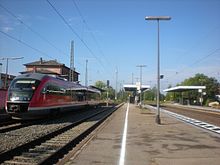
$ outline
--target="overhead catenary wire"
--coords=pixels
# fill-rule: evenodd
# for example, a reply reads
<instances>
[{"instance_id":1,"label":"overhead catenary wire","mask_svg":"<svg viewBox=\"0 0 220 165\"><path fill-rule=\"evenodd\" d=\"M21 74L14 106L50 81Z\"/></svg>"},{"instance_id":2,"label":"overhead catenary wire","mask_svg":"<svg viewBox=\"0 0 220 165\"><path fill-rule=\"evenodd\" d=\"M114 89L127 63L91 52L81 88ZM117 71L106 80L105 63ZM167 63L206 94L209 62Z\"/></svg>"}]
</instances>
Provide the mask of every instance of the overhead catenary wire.
<instances>
[{"instance_id":1,"label":"overhead catenary wire","mask_svg":"<svg viewBox=\"0 0 220 165\"><path fill-rule=\"evenodd\" d=\"M6 33L0 30L0 33L4 34L6 36L11 39L16 41L19 42L19 43L24 45L37 52L52 59L54 59L54 58L50 56L46 53L36 48L35 48L27 43L21 40L14 37L13 36Z\"/></svg>"},{"instance_id":2,"label":"overhead catenary wire","mask_svg":"<svg viewBox=\"0 0 220 165\"><path fill-rule=\"evenodd\" d=\"M181 55L179 60L183 59L182 58L182 57L186 58L186 56L190 55L191 51L195 49L197 48L195 47L198 47L202 42L207 41L207 39L210 35L212 33L219 29L219 26L212 28L209 32L199 39L197 43L193 44L193 46L192 46L182 55Z\"/></svg>"},{"instance_id":3,"label":"overhead catenary wire","mask_svg":"<svg viewBox=\"0 0 220 165\"><path fill-rule=\"evenodd\" d=\"M207 55L203 57L200 59L199 59L190 65L191 66L192 66L202 61L210 56L214 55L214 54L220 50L220 48L218 48L216 49Z\"/></svg>"},{"instance_id":4,"label":"overhead catenary wire","mask_svg":"<svg viewBox=\"0 0 220 165\"><path fill-rule=\"evenodd\" d=\"M91 29L83 15L80 9L75 1L76 0L72 0L73 3L76 9L79 14L80 18L81 16L82 22L83 22L90 33L94 41L97 46L98 49L100 53L105 59L108 64L110 64L109 60L107 58L101 48L98 41L95 36L92 29Z\"/></svg>"},{"instance_id":5,"label":"overhead catenary wire","mask_svg":"<svg viewBox=\"0 0 220 165\"><path fill-rule=\"evenodd\" d=\"M22 24L32 32L45 42L47 43L58 51L62 53L62 54L67 56L67 54L63 52L63 51L58 48L52 43L42 35L27 24L22 20L19 18L12 12L4 6L1 4L0 5L1 9L2 8L9 14Z\"/></svg>"},{"instance_id":6,"label":"overhead catenary wire","mask_svg":"<svg viewBox=\"0 0 220 165\"><path fill-rule=\"evenodd\" d=\"M48 3L57 14L63 21L66 25L72 32L83 44L87 49L93 57L95 57L102 67L106 70L106 69L100 60L94 53L92 50L87 44L80 36L72 27L67 21L64 17L55 7L49 0L46 0Z\"/></svg>"},{"instance_id":7,"label":"overhead catenary wire","mask_svg":"<svg viewBox=\"0 0 220 165\"><path fill-rule=\"evenodd\" d=\"M213 55L220 50L220 48L218 48L216 49L207 55L202 57L202 58L199 59L187 66L183 68L179 71L177 71L174 75L170 76L170 79L174 77L178 74L183 73L188 67L192 67L192 66L197 64L209 57Z\"/></svg>"}]
</instances>

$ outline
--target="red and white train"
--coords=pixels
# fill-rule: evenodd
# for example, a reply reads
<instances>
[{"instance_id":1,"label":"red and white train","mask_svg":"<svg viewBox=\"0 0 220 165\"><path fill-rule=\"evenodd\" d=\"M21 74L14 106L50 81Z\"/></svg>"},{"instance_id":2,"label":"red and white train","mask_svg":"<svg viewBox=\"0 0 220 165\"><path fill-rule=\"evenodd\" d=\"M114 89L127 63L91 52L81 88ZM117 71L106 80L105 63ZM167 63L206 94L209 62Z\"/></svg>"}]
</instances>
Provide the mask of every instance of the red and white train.
<instances>
[{"instance_id":1,"label":"red and white train","mask_svg":"<svg viewBox=\"0 0 220 165\"><path fill-rule=\"evenodd\" d=\"M17 76L12 82L8 90L7 94L5 108L6 106L6 112L14 118L19 119L33 119L40 118L47 115L54 114L68 110L88 106L98 106L100 103L100 97L101 93L98 89L90 87L86 87L76 83L67 81L47 75L43 74L35 73L31 73L29 74L25 74Z\"/></svg>"}]
</instances>

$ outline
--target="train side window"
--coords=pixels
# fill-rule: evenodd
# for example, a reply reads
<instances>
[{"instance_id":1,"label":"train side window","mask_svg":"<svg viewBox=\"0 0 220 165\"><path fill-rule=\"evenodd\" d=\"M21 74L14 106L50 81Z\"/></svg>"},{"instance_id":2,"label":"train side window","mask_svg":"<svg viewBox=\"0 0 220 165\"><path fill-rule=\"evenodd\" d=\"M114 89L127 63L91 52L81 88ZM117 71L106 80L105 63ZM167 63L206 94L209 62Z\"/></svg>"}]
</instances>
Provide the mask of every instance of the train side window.
<instances>
[{"instance_id":1,"label":"train side window","mask_svg":"<svg viewBox=\"0 0 220 165\"><path fill-rule=\"evenodd\" d=\"M46 84L42 90L41 93L44 94L48 94L50 92L48 86L49 88L49 84Z\"/></svg>"},{"instance_id":2,"label":"train side window","mask_svg":"<svg viewBox=\"0 0 220 165\"><path fill-rule=\"evenodd\" d=\"M48 88L44 87L41 92L42 94L46 94L47 93L47 89Z\"/></svg>"},{"instance_id":3,"label":"train side window","mask_svg":"<svg viewBox=\"0 0 220 165\"><path fill-rule=\"evenodd\" d=\"M42 89L42 93L45 94L51 94L60 95L64 95L66 93L66 89L63 87L59 87L61 86L54 84L56 85L52 84L48 84Z\"/></svg>"}]
</instances>

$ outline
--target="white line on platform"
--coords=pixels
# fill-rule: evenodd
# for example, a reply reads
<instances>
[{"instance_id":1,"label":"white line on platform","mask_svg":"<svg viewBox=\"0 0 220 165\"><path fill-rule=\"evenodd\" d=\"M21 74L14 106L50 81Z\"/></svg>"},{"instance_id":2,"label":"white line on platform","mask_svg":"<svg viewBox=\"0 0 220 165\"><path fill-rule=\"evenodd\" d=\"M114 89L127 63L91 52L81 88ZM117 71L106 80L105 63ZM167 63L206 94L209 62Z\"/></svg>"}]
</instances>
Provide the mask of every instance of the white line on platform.
<instances>
[{"instance_id":1,"label":"white line on platform","mask_svg":"<svg viewBox=\"0 0 220 165\"><path fill-rule=\"evenodd\" d=\"M123 135L121 149L120 156L119 165L124 165L125 156L126 146L126 142L127 132L128 118L129 107L129 103L128 102L126 113L124 127Z\"/></svg>"}]
</instances>

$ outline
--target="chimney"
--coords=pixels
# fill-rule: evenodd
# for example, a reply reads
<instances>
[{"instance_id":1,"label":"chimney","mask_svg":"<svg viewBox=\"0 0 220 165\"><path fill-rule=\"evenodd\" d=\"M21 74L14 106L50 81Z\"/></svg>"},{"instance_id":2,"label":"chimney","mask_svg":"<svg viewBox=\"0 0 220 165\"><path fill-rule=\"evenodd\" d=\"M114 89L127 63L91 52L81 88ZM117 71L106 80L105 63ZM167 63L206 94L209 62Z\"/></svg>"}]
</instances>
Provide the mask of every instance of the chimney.
<instances>
[{"instance_id":1,"label":"chimney","mask_svg":"<svg viewBox=\"0 0 220 165\"><path fill-rule=\"evenodd\" d=\"M43 60L41 56L40 60L40 64L43 64Z\"/></svg>"},{"instance_id":2,"label":"chimney","mask_svg":"<svg viewBox=\"0 0 220 165\"><path fill-rule=\"evenodd\" d=\"M33 72L36 73L36 66L33 67Z\"/></svg>"}]
</instances>

